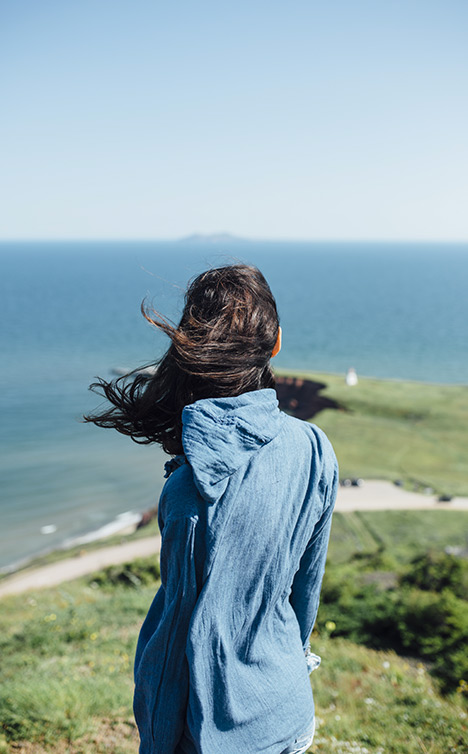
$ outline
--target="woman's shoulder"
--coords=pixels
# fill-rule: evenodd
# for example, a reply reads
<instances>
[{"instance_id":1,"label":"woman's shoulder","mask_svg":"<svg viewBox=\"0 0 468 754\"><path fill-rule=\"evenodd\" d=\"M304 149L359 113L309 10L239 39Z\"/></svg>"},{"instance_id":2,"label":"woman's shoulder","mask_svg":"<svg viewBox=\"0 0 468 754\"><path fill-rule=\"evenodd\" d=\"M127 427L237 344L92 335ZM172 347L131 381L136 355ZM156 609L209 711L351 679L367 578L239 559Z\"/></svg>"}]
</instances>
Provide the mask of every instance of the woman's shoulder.
<instances>
[{"instance_id":1,"label":"woman's shoulder","mask_svg":"<svg viewBox=\"0 0 468 754\"><path fill-rule=\"evenodd\" d=\"M283 425L286 432L291 434L294 439L295 446L299 456L301 446L307 454L312 451L314 457L320 459L322 466L334 470L337 465L336 456L332 445L325 432L315 424L289 415L285 415L285 420Z\"/></svg>"},{"instance_id":2,"label":"woman's shoulder","mask_svg":"<svg viewBox=\"0 0 468 754\"><path fill-rule=\"evenodd\" d=\"M293 432L304 435L311 441L328 448L332 448L331 443L326 434L321 428L312 422L303 420L288 414L284 414L284 427L287 432Z\"/></svg>"}]
</instances>

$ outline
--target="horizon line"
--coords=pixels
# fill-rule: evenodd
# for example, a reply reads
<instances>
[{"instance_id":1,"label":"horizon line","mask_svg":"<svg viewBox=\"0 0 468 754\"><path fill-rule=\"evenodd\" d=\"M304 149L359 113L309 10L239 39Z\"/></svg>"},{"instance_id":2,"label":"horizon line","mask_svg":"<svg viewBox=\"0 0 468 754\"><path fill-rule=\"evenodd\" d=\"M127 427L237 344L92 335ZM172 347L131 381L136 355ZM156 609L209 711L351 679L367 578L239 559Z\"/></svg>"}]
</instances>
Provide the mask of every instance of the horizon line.
<instances>
[{"instance_id":1,"label":"horizon line","mask_svg":"<svg viewBox=\"0 0 468 754\"><path fill-rule=\"evenodd\" d=\"M99 243L126 243L130 242L155 243L189 242L195 244L205 241L215 244L224 242L253 243L261 242L270 243L399 243L433 243L464 244L468 243L468 238L451 239L445 238L406 238L402 237L388 238L334 238L278 237L239 236L229 233L194 233L185 236L163 237L130 237L94 236L60 237L10 237L0 238L0 244L9 243L84 243L88 242ZM218 241L216 240L218 236L226 236Z\"/></svg>"}]
</instances>

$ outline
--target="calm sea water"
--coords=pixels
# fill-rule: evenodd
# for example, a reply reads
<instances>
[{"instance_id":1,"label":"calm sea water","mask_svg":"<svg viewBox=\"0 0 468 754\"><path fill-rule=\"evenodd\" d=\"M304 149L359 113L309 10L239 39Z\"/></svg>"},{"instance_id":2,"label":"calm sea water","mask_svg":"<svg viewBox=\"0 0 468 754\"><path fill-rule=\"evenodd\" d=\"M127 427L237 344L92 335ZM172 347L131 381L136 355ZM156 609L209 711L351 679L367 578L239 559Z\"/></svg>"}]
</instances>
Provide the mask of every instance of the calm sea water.
<instances>
[{"instance_id":1,"label":"calm sea water","mask_svg":"<svg viewBox=\"0 0 468 754\"><path fill-rule=\"evenodd\" d=\"M0 568L99 529L154 505L161 489L164 454L156 447L140 447L118 434L80 423L82 413L95 407L100 400L86 389L96 375L109 377L114 367L132 368L156 360L168 343L143 320L138 307L145 296L173 319L180 313L186 281L205 268L239 260L257 264L266 276L277 299L284 333L283 350L275 361L278 367L343 373L353 365L359 374L381 377L468 384L468 245L414 244L227 243L222 246L199 243L161 242L89 243L0 243L1 372L0 377L1 427Z\"/></svg>"}]
</instances>

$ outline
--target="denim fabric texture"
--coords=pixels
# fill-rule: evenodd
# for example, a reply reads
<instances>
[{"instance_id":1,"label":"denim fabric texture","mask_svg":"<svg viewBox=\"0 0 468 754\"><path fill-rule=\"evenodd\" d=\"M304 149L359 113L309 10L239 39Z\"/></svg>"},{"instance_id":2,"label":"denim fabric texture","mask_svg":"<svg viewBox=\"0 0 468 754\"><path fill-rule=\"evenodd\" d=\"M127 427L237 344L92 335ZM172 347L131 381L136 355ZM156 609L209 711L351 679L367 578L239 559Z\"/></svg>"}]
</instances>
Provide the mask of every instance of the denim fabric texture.
<instances>
[{"instance_id":1,"label":"denim fabric texture","mask_svg":"<svg viewBox=\"0 0 468 754\"><path fill-rule=\"evenodd\" d=\"M182 417L184 453L166 464L167 479L161 495L158 513L161 536L161 584L141 629L136 653L134 710L141 737L140 754L240 754L280 754L298 741L298 732L313 730L314 706L309 674L321 659L310 653L309 639L316 618L338 480L338 469L333 449L323 432L314 425L281 413L274 389L264 389L229 398L203 399L185 407Z\"/></svg>"},{"instance_id":2,"label":"denim fabric texture","mask_svg":"<svg viewBox=\"0 0 468 754\"><path fill-rule=\"evenodd\" d=\"M312 745L315 733L315 719L314 717L313 725L311 729L307 732L296 739L293 744L287 747L281 754L304 754L310 747Z\"/></svg>"}]
</instances>

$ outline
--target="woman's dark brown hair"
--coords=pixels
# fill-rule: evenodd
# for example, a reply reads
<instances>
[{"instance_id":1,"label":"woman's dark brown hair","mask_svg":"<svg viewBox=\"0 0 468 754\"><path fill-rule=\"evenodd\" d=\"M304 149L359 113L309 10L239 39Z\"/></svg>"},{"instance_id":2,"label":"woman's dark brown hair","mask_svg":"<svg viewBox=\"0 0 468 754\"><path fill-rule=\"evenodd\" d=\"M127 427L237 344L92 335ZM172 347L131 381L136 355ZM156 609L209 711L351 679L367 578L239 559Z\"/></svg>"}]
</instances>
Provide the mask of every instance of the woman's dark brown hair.
<instances>
[{"instance_id":1,"label":"woman's dark brown hair","mask_svg":"<svg viewBox=\"0 0 468 754\"><path fill-rule=\"evenodd\" d=\"M142 313L149 322L169 336L172 343L152 374L133 372L110 382L100 379L89 388L105 396L113 406L102 412L85 416L84 420L105 428L113 428L140 443L160 443L166 452L172 454L182 453L182 411L185 406L203 398L236 396L246 392L274 386L274 378L268 363L278 335L279 321L275 300L263 275L256 267L238 264L207 270L193 280L186 291L184 309L179 325L174 327L160 314L142 304Z\"/></svg>"}]
</instances>

